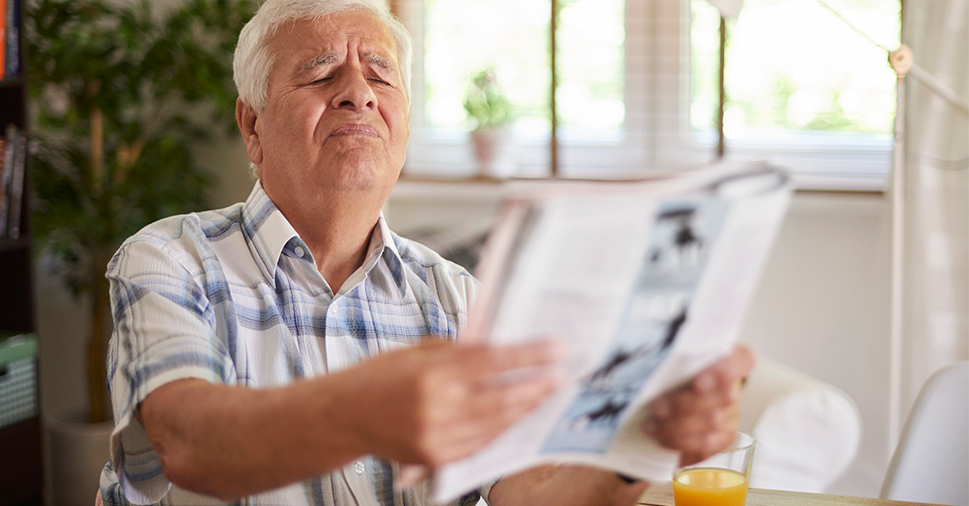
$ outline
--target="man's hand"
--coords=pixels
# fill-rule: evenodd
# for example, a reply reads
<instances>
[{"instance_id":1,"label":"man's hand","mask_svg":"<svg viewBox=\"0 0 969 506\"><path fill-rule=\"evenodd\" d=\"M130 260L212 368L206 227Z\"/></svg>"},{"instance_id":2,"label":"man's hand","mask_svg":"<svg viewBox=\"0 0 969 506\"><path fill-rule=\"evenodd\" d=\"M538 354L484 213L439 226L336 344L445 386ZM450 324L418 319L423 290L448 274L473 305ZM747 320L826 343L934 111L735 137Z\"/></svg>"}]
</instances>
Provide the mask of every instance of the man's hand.
<instances>
[{"instance_id":1,"label":"man's hand","mask_svg":"<svg viewBox=\"0 0 969 506\"><path fill-rule=\"evenodd\" d=\"M404 463L415 463L435 467L470 455L484 447L511 425L543 402L561 384L561 375L555 366L563 357L562 350L554 343L546 342L507 347L453 344L437 341L394 352L381 354L355 368L334 375L341 376L353 397L345 399L347 422L351 416L370 452Z\"/></svg>"},{"instance_id":2,"label":"man's hand","mask_svg":"<svg viewBox=\"0 0 969 506\"><path fill-rule=\"evenodd\" d=\"M738 404L743 380L751 371L756 360L751 350L739 344L730 355L700 372L685 386L662 395L649 404L650 415L643 423L643 430L664 446L681 451L681 465L689 465L706 459L730 445L733 441L739 418Z\"/></svg>"},{"instance_id":3,"label":"man's hand","mask_svg":"<svg viewBox=\"0 0 969 506\"><path fill-rule=\"evenodd\" d=\"M754 366L754 354L745 346L737 346L730 355L697 374L687 385L658 397L650 405L651 415L643 424L643 430L665 446L682 451L681 466L702 461L732 443L738 420L738 402L742 380ZM547 504L575 506L633 505L649 484L645 482L625 483L614 472L576 466L547 466L503 478L491 489L490 504L508 506Z\"/></svg>"}]
</instances>

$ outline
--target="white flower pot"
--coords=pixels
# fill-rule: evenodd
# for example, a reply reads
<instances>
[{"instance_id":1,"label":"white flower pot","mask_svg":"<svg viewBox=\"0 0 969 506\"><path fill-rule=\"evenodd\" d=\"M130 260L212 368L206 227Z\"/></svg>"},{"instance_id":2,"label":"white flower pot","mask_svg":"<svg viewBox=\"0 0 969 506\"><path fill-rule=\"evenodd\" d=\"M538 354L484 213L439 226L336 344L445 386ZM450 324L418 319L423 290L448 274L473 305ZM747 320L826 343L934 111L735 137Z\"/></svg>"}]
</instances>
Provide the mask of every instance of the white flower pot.
<instances>
[{"instance_id":1,"label":"white flower pot","mask_svg":"<svg viewBox=\"0 0 969 506\"><path fill-rule=\"evenodd\" d=\"M482 128L470 131L470 138L474 156L477 163L478 175L497 178L504 178L513 175L515 170L511 147L511 134L506 128Z\"/></svg>"},{"instance_id":2,"label":"white flower pot","mask_svg":"<svg viewBox=\"0 0 969 506\"><path fill-rule=\"evenodd\" d=\"M114 427L112 422L94 424L85 422L86 416L80 415L70 415L58 420L47 420L47 427L51 460L51 506L93 506L99 485L101 471L110 458L109 449L109 439Z\"/></svg>"}]
</instances>

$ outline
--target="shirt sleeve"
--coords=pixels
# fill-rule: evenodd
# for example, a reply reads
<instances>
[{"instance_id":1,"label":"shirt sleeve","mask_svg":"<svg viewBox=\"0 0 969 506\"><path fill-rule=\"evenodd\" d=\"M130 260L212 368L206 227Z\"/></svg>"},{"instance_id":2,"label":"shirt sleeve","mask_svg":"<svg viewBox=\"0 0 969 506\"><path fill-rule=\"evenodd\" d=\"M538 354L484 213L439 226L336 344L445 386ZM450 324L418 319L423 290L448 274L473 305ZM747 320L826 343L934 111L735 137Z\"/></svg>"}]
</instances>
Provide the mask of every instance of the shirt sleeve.
<instances>
[{"instance_id":1,"label":"shirt sleeve","mask_svg":"<svg viewBox=\"0 0 969 506\"><path fill-rule=\"evenodd\" d=\"M108 265L111 302L115 326L109 346L108 361L108 381L116 425L110 440L111 466L128 501L135 504L157 503L172 486L162 473L160 458L134 414L139 404L157 387L179 379L196 378L215 383L234 383L235 370L228 349L217 337L214 315L201 282L201 267L193 268L191 256L166 248L166 244L144 237L126 242Z\"/></svg>"}]
</instances>

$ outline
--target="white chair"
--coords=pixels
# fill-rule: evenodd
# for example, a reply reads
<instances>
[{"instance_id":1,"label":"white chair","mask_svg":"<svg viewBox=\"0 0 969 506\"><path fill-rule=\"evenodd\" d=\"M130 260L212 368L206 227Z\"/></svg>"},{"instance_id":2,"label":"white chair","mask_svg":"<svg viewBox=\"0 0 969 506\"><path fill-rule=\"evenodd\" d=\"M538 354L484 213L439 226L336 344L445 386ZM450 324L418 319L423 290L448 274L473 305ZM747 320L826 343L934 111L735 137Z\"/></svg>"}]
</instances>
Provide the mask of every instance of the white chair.
<instances>
[{"instance_id":1,"label":"white chair","mask_svg":"<svg viewBox=\"0 0 969 506\"><path fill-rule=\"evenodd\" d=\"M757 488L819 493L823 492L842 476L856 456L860 445L862 429L861 415L853 400L843 391L819 379L760 355L756 369L749 376L740 399L740 429L754 436L757 440L751 469L750 486Z\"/></svg>"},{"instance_id":2,"label":"white chair","mask_svg":"<svg viewBox=\"0 0 969 506\"><path fill-rule=\"evenodd\" d=\"M889 466L880 495L882 499L964 506L969 504L969 362L959 362L935 372L923 386L910 413Z\"/></svg>"}]
</instances>

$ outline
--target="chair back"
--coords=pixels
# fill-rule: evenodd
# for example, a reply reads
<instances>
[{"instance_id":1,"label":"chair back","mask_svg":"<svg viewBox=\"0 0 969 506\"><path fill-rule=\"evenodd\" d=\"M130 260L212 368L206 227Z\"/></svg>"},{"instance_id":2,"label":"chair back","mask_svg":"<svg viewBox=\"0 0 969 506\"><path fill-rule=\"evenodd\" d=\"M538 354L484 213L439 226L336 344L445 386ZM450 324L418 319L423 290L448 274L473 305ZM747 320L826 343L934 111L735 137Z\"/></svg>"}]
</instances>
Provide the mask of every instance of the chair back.
<instances>
[{"instance_id":1,"label":"chair back","mask_svg":"<svg viewBox=\"0 0 969 506\"><path fill-rule=\"evenodd\" d=\"M757 366L749 376L740 398L740 412L739 429L757 438L750 478L750 487L801 492L824 493L844 474L858 453L863 430L860 412L851 397L841 390L819 379L764 356L759 356Z\"/></svg>"},{"instance_id":2,"label":"chair back","mask_svg":"<svg viewBox=\"0 0 969 506\"><path fill-rule=\"evenodd\" d=\"M880 495L882 499L965 506L969 503L969 362L959 362L935 372L923 386L908 417L897 447L891 460Z\"/></svg>"}]
</instances>

